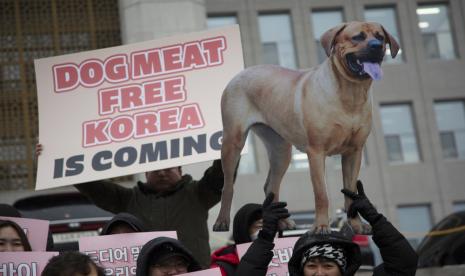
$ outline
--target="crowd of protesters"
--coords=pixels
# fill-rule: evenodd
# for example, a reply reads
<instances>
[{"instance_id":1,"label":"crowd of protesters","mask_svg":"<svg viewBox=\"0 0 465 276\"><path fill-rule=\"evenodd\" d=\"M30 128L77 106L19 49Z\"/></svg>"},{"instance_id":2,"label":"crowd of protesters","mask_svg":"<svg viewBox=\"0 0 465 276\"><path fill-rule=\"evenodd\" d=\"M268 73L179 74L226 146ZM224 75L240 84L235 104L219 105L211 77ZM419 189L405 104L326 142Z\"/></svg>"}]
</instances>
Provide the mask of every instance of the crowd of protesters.
<instances>
[{"instance_id":1,"label":"crowd of protesters","mask_svg":"<svg viewBox=\"0 0 465 276\"><path fill-rule=\"evenodd\" d=\"M269 264L273 257L274 241L278 233L279 221L290 217L285 202L273 202L274 194L268 194L263 204L250 203L239 209L233 220L233 235L234 244L219 248L210 255L210 251L207 224L208 210L220 201L223 179L221 162L216 160L199 181L193 180L191 176L182 174L181 166L146 173L147 183L140 182L132 188L126 188L107 181L99 181L74 185L78 190L89 198L98 206L116 214L103 228L100 234L105 235L151 231L177 231L178 239L158 237L149 241L143 246L137 259L136 276L175 275L211 268L219 267L222 275L266 275ZM359 246L351 240L350 234L343 231L334 231L330 234L316 234L310 231L300 237L294 245L293 253L288 265L289 275L315 276L320 275L334 276L343 275L354 275L361 265L361 254ZM374 243L379 247L383 263L374 268L373 275L415 275L417 264L417 255L403 235L381 214L376 209L364 193L362 182L357 182L358 193L345 190L341 191L354 201L347 211L347 217L355 217L358 213L371 225ZM85 275L105 275L103 268L93 262L89 256L78 252L64 252L59 255L51 258L41 274L48 276ZM19 225L10 220L0 220L0 252L17 251L31 251L31 246L24 232ZM0 216L21 216L14 208L2 205L0 209ZM241 259L238 255L236 245L251 242L250 247ZM39 145L38 154L43 149Z\"/></svg>"}]
</instances>

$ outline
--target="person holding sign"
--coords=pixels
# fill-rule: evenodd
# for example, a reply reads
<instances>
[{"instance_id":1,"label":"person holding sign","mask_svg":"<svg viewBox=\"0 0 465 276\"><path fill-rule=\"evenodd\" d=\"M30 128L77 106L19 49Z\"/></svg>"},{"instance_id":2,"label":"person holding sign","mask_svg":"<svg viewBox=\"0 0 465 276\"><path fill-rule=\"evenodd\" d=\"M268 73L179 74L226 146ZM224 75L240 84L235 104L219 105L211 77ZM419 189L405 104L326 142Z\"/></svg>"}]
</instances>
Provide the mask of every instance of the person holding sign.
<instances>
[{"instance_id":1,"label":"person holding sign","mask_svg":"<svg viewBox=\"0 0 465 276\"><path fill-rule=\"evenodd\" d=\"M354 243L340 232L333 232L328 235L317 235L308 232L300 238L295 244L293 254L288 265L290 276L298 275L309 276L307 275L352 276L357 271L361 264L361 254L358 245ZM353 200L347 212L348 218L353 217L359 214L370 224L373 230L373 240L379 248L384 262L374 269L373 275L395 275L412 276L416 274L418 256L405 238L382 214L378 213L376 209L367 198L364 191L362 183L358 180L357 185L358 194L343 188L342 192Z\"/></svg>"},{"instance_id":2,"label":"person holding sign","mask_svg":"<svg viewBox=\"0 0 465 276\"><path fill-rule=\"evenodd\" d=\"M12 221L8 220L0 220L0 252L28 251L32 251L31 246L27 237L22 228L16 223Z\"/></svg>"},{"instance_id":3,"label":"person holding sign","mask_svg":"<svg viewBox=\"0 0 465 276\"><path fill-rule=\"evenodd\" d=\"M183 175L181 166L146 172L146 183L140 182L132 188L126 188L106 180L96 181L74 185L79 191L90 199L94 204L103 209L113 213L127 212L140 219L147 227L149 231L177 231L179 240L194 254L204 268L210 265L210 256L209 235L207 223L208 211L220 201L224 178L220 160L215 160L212 166L206 170L203 177L197 181L187 174ZM42 144L36 144L36 155L40 155L43 149Z\"/></svg>"},{"instance_id":4,"label":"person holding sign","mask_svg":"<svg viewBox=\"0 0 465 276\"><path fill-rule=\"evenodd\" d=\"M141 250L137 262L136 276L154 276L177 275L201 270L200 265L189 250L183 246L181 242L175 239L167 237L158 237L146 243Z\"/></svg>"},{"instance_id":5,"label":"person holding sign","mask_svg":"<svg viewBox=\"0 0 465 276\"><path fill-rule=\"evenodd\" d=\"M240 261L236 271L235 275L265 275L269 264L273 256L272 249L275 247L273 242L278 230L280 220L288 218L290 215L286 207L287 203L283 202L273 202L274 197L274 193L269 193L263 203L262 208L263 225L261 230L259 231L257 239L256 238Z\"/></svg>"},{"instance_id":6,"label":"person holding sign","mask_svg":"<svg viewBox=\"0 0 465 276\"><path fill-rule=\"evenodd\" d=\"M241 207L236 213L233 220L233 239L235 244L225 246L218 249L212 253L211 260L211 268L219 267L222 275L225 276L230 275L234 275L239 262L239 258L236 246L238 244L247 243L257 239L259 231L263 228L262 209L262 205L253 203L248 203Z\"/></svg>"},{"instance_id":7,"label":"person holding sign","mask_svg":"<svg viewBox=\"0 0 465 276\"><path fill-rule=\"evenodd\" d=\"M176 230L180 241L193 252L203 266L207 267L210 260L210 254L209 237L207 225L208 210L220 201L223 179L221 161L216 160L199 181L194 181L190 175L183 175L181 167L166 168L161 170L145 172L147 183L138 182L132 189L123 187L107 181L99 181L75 185L78 190L92 200L95 204L101 208L114 213L127 212L137 217L152 231L167 231Z\"/></svg>"}]
</instances>

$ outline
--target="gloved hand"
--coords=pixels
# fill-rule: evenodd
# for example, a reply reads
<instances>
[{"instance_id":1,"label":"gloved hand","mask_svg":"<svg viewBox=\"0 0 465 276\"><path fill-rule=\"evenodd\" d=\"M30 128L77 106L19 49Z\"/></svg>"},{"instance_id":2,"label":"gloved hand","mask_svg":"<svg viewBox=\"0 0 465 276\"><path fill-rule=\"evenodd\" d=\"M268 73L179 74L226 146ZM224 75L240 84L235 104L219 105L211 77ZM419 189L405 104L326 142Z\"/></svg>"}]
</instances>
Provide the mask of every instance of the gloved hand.
<instances>
[{"instance_id":1,"label":"gloved hand","mask_svg":"<svg viewBox=\"0 0 465 276\"><path fill-rule=\"evenodd\" d=\"M357 186L358 194L347 189L342 189L341 192L345 195L353 200L352 204L349 207L347 211L347 216L350 218L355 218L358 212L367 222L369 222L372 226L380 217L381 219L382 215L378 213L376 209L369 200L366 196L364 190L362 182L358 179Z\"/></svg>"},{"instance_id":2,"label":"gloved hand","mask_svg":"<svg viewBox=\"0 0 465 276\"><path fill-rule=\"evenodd\" d=\"M273 242L275 236L278 230L278 224L280 219L284 219L289 217L290 215L288 211L285 207L287 206L287 202L273 202L274 197L274 193L269 193L264 201L262 206L263 228L259 231L258 237L268 241Z\"/></svg>"}]
</instances>

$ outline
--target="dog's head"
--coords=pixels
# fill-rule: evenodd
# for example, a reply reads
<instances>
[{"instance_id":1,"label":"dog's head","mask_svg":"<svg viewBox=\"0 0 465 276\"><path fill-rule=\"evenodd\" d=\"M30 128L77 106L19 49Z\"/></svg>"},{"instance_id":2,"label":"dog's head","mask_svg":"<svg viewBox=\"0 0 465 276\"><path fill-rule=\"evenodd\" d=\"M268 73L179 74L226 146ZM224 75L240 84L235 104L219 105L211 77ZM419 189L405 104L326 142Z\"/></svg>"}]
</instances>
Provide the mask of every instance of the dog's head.
<instances>
[{"instance_id":1,"label":"dog's head","mask_svg":"<svg viewBox=\"0 0 465 276\"><path fill-rule=\"evenodd\" d=\"M334 62L339 71L349 79L362 80L371 78L378 79L382 76L380 66L385 54L386 44L390 45L391 56L394 58L397 54L399 50L398 42L387 32L381 24L370 22L349 22L337 26L324 33L321 38L321 43L325 50L328 57L335 57Z\"/></svg>"}]
</instances>

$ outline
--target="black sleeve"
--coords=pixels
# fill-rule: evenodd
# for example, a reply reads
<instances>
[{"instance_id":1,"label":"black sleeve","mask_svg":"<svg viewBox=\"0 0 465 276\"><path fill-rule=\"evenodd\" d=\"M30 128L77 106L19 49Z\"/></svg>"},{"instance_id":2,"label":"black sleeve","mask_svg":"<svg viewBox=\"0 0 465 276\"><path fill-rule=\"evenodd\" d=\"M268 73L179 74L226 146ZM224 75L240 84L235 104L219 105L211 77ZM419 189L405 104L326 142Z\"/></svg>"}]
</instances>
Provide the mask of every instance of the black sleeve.
<instances>
[{"instance_id":1,"label":"black sleeve","mask_svg":"<svg viewBox=\"0 0 465 276\"><path fill-rule=\"evenodd\" d=\"M383 216L372 225L373 231L373 240L379 248L383 261L383 263L376 267L373 274L377 276L388 275L414 276L416 272L417 268L418 257L416 253L404 236Z\"/></svg>"},{"instance_id":2,"label":"black sleeve","mask_svg":"<svg viewBox=\"0 0 465 276\"><path fill-rule=\"evenodd\" d=\"M206 208L209 209L215 205L220 201L221 197L222 190L224 182L224 177L220 160L215 160L212 165L212 166L208 168L205 172L203 177L197 182L198 188L197 192L200 199Z\"/></svg>"},{"instance_id":3,"label":"black sleeve","mask_svg":"<svg viewBox=\"0 0 465 276\"><path fill-rule=\"evenodd\" d=\"M245 276L250 275L257 276L266 275L267 269L268 271L268 266L272 259L273 255L272 249L274 248L274 243L265 240L261 238L257 238L251 245L244 256L241 259L237 268L235 275L240 276Z\"/></svg>"},{"instance_id":4,"label":"black sleeve","mask_svg":"<svg viewBox=\"0 0 465 276\"><path fill-rule=\"evenodd\" d=\"M126 188L116 184L106 181L96 181L73 185L76 189L88 198L97 206L105 210L116 214L121 212L125 212L127 208L127 204L132 196L132 189Z\"/></svg>"}]
</instances>

